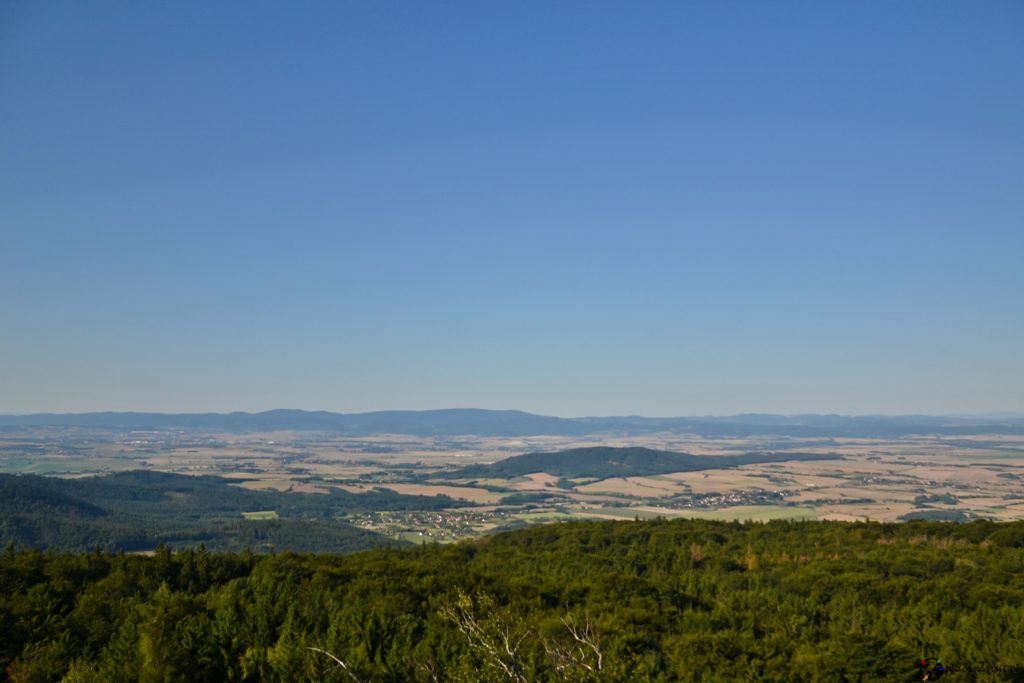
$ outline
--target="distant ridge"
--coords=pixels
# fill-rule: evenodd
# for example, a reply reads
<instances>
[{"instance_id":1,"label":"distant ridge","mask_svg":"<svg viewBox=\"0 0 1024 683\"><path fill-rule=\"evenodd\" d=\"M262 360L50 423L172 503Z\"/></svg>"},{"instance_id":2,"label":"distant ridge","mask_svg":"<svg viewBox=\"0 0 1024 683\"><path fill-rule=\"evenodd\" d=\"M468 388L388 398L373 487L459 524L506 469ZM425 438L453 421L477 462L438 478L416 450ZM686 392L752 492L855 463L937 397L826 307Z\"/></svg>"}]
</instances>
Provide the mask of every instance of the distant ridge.
<instances>
[{"instance_id":1,"label":"distant ridge","mask_svg":"<svg viewBox=\"0 0 1024 683\"><path fill-rule=\"evenodd\" d=\"M283 430L331 432L344 435L363 436L388 433L431 437L466 435L495 436L559 435L576 436L611 434L689 433L710 437L785 436L806 437L889 437L916 434L968 435L975 434L1024 434L1024 418L923 416L873 416L744 414L735 416L654 418L641 416L565 418L538 415L516 410L450 409L415 411L383 411L351 414L285 409L277 409L258 413L183 413L103 412L60 414L0 415L0 428L51 426L134 430L157 429L197 429L232 432L250 432Z\"/></svg>"},{"instance_id":2,"label":"distant ridge","mask_svg":"<svg viewBox=\"0 0 1024 683\"><path fill-rule=\"evenodd\" d=\"M631 477L735 467L746 464L804 460L833 460L841 457L833 454L783 453L758 452L734 455L704 456L638 447L607 447L602 446L569 449L556 452L540 452L511 457L488 465L472 465L445 473L443 478L456 479L481 478L511 478L536 473L544 473L563 478L590 478Z\"/></svg>"},{"instance_id":3,"label":"distant ridge","mask_svg":"<svg viewBox=\"0 0 1024 683\"><path fill-rule=\"evenodd\" d=\"M21 416L0 416L0 426L48 426L120 429L203 429L240 432L287 430L332 432L351 435L367 435L389 433L423 436L446 436L468 434L504 436L523 436L537 434L582 434L592 431L586 425L570 419L541 416L513 410L449 409L418 411L384 411L348 414L287 409L277 409L258 413L186 413L176 414L129 412L108 412L65 414L37 414Z\"/></svg>"}]
</instances>

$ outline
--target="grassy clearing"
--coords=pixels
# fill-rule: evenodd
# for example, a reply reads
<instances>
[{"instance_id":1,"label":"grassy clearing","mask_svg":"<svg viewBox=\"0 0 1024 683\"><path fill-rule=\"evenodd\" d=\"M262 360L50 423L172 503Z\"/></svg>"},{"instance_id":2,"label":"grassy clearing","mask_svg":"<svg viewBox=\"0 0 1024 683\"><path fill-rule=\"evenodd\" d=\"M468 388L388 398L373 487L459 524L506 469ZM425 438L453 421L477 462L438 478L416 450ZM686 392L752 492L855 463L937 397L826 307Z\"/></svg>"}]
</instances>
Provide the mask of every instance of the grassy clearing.
<instances>
[{"instance_id":1,"label":"grassy clearing","mask_svg":"<svg viewBox=\"0 0 1024 683\"><path fill-rule=\"evenodd\" d=\"M512 515L512 517L524 520L530 522L555 521L572 519L579 517L574 513L552 512L525 512Z\"/></svg>"},{"instance_id":2,"label":"grassy clearing","mask_svg":"<svg viewBox=\"0 0 1024 683\"><path fill-rule=\"evenodd\" d=\"M582 486L577 486L577 490L583 493L589 493L611 495L620 495L644 498L654 498L669 497L683 493L685 489L681 482L665 477L631 477L627 478L610 478Z\"/></svg>"},{"instance_id":3,"label":"grassy clearing","mask_svg":"<svg viewBox=\"0 0 1024 683\"><path fill-rule=\"evenodd\" d=\"M246 520L271 520L278 519L279 517L277 512L273 510L261 511L245 512L241 513Z\"/></svg>"},{"instance_id":4,"label":"grassy clearing","mask_svg":"<svg viewBox=\"0 0 1024 683\"><path fill-rule=\"evenodd\" d=\"M513 489L526 491L531 490L548 490L556 487L559 477L541 472L536 473L531 473L524 476L513 479L507 480L505 485Z\"/></svg>"},{"instance_id":5,"label":"grassy clearing","mask_svg":"<svg viewBox=\"0 0 1024 683\"><path fill-rule=\"evenodd\" d=\"M596 508L589 510L582 510L574 512L572 516L577 519L614 519L618 520L651 519L662 517L673 516L664 514L664 512L658 513L643 510L639 508L613 507L607 507L603 508Z\"/></svg>"},{"instance_id":6,"label":"grassy clearing","mask_svg":"<svg viewBox=\"0 0 1024 683\"><path fill-rule=\"evenodd\" d=\"M243 483L235 484L241 488L258 491L263 490L272 490L284 492L289 490L293 484L292 480L284 478L254 475L253 478L242 482Z\"/></svg>"},{"instance_id":7,"label":"grassy clearing","mask_svg":"<svg viewBox=\"0 0 1024 683\"><path fill-rule=\"evenodd\" d=\"M674 517L699 518L729 521L765 521L775 519L816 519L816 514L812 508L791 506L738 506L715 509L669 509L645 506L636 507L607 507L573 513L578 517L614 519L651 519L659 517L674 518Z\"/></svg>"}]
</instances>

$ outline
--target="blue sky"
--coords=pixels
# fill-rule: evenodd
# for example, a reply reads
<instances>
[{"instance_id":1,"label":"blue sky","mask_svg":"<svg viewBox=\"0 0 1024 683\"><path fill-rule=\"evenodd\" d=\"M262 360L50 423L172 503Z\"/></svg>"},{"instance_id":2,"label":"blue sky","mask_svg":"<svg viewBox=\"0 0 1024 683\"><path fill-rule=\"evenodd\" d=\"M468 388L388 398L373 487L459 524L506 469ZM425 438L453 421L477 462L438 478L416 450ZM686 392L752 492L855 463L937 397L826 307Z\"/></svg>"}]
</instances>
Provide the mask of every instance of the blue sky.
<instances>
[{"instance_id":1,"label":"blue sky","mask_svg":"<svg viewBox=\"0 0 1024 683\"><path fill-rule=\"evenodd\" d=\"M449 407L517 408L550 414L719 414L740 412L945 413L1024 411L1024 6L1017 2L934 2L96 3L15 1L0 4L0 412L115 410L218 411L293 407L347 411Z\"/></svg>"}]
</instances>

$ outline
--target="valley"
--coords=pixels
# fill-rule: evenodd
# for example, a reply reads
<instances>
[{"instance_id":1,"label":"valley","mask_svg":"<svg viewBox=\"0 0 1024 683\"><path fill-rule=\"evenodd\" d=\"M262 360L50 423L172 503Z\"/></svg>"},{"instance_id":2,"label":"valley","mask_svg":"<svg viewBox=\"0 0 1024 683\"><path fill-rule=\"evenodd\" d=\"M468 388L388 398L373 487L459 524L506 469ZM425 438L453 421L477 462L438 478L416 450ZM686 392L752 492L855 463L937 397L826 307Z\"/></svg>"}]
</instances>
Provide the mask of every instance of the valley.
<instances>
[{"instance_id":1,"label":"valley","mask_svg":"<svg viewBox=\"0 0 1024 683\"><path fill-rule=\"evenodd\" d=\"M5 428L0 434L0 473L39 474L69 479L136 470L225 478L239 492L274 494L278 502L300 497L307 512L325 501L317 522L340 523L399 542L447 542L549 521L580 519L635 519L697 517L720 520L809 519L888 522L915 519L965 521L981 518L1002 521L1024 519L1024 436L1013 434L910 434L895 436L722 436L670 433L511 436L383 434L353 435L301 430L246 432L200 429L113 429L33 426ZM650 453L689 454L650 467L649 462L609 460L615 466L593 469L602 449L630 449L650 459ZM259 526L288 515L285 504L264 502L236 514L240 521ZM325 505L333 494L352 494L350 505ZM405 497L430 503L390 505L380 503ZM578 453L565 465L559 454ZM365 495L386 492L392 499Z\"/></svg>"}]
</instances>

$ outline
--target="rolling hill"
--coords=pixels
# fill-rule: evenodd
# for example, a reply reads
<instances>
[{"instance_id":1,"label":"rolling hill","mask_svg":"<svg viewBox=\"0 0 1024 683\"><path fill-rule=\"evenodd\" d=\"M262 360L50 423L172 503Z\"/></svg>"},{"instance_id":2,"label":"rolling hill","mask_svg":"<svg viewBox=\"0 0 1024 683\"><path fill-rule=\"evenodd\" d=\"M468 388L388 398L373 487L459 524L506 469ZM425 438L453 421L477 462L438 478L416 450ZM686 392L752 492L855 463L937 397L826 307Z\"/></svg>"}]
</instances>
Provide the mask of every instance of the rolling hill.
<instances>
[{"instance_id":1,"label":"rolling hill","mask_svg":"<svg viewBox=\"0 0 1024 683\"><path fill-rule=\"evenodd\" d=\"M30 475L0 475L0 544L79 551L95 547L132 551L149 550L162 543L177 547L202 543L214 550L294 550L346 552L395 543L388 539L338 520L341 513L365 510L432 510L466 505L444 496L408 496L381 489L359 494L333 489L327 494L247 490L231 484L238 481L209 476L196 477L149 471L130 471L99 477L68 479ZM247 520L242 513L271 512L271 519Z\"/></svg>"},{"instance_id":2,"label":"rolling hill","mask_svg":"<svg viewBox=\"0 0 1024 683\"><path fill-rule=\"evenodd\" d=\"M541 472L564 478L598 478L642 476L735 467L746 464L800 460L816 460L839 459L837 455L759 452L724 456L702 456L638 447L587 447L554 452L532 453L508 458L491 464L470 466L447 472L442 476L453 479L474 478L511 478Z\"/></svg>"}]
</instances>

